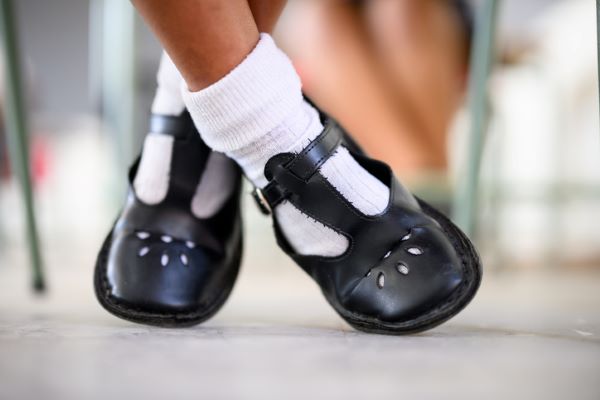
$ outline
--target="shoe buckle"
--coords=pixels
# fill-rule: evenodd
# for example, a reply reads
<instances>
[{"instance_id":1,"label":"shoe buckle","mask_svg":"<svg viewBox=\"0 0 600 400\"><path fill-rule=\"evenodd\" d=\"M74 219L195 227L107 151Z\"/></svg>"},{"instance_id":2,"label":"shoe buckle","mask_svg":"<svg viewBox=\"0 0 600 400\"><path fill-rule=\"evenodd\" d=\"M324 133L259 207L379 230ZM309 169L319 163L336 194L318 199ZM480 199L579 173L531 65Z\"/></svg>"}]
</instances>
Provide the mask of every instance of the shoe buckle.
<instances>
[{"instance_id":1,"label":"shoe buckle","mask_svg":"<svg viewBox=\"0 0 600 400\"><path fill-rule=\"evenodd\" d=\"M252 192L252 195L258 207L262 214L266 215L270 215L272 211L272 210L263 193L260 188L257 187L256 186Z\"/></svg>"}]
</instances>

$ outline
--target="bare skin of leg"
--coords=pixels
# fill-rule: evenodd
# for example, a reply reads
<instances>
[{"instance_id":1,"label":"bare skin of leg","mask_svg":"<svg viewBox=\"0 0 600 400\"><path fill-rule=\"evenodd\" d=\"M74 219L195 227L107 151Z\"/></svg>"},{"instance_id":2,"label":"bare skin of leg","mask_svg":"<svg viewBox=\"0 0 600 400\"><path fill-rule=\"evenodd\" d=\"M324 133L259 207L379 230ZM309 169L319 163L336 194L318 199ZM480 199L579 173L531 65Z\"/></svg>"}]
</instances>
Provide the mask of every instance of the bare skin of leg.
<instances>
[{"instance_id":1,"label":"bare skin of leg","mask_svg":"<svg viewBox=\"0 0 600 400\"><path fill-rule=\"evenodd\" d=\"M134 5L175 63L191 91L204 89L220 79L240 63L252 51L259 39L259 30L247 0L177 0L177 7L172 6L175 3L162 0L131 0ZM272 25L278 19L268 12L264 1L253 1L261 21ZM277 0L273 9L281 8L281 1Z\"/></svg>"},{"instance_id":2,"label":"bare skin of leg","mask_svg":"<svg viewBox=\"0 0 600 400\"><path fill-rule=\"evenodd\" d=\"M271 33L273 30L288 0L248 0L249 5L257 26L260 32Z\"/></svg>"},{"instance_id":3,"label":"bare skin of leg","mask_svg":"<svg viewBox=\"0 0 600 400\"><path fill-rule=\"evenodd\" d=\"M454 114L462 102L467 65L468 46L465 32L457 12L448 1L432 0L373 0L366 3L370 31L374 40L377 53L389 82L412 104L412 109L422 128L422 134L428 138L428 148L435 161L430 167L443 171L447 165L447 133Z\"/></svg>"},{"instance_id":4,"label":"bare skin of leg","mask_svg":"<svg viewBox=\"0 0 600 400\"><path fill-rule=\"evenodd\" d=\"M410 179L421 170L430 168L435 161L429 154L426 137L422 133L422 129L408 101L399 106L397 102L398 95L384 79L370 42L363 19L356 9L345 1L326 1L316 0L301 4L303 14L300 19L302 27L288 38L292 55L303 79L305 92L346 127L369 154L387 162L403 180Z\"/></svg>"}]
</instances>

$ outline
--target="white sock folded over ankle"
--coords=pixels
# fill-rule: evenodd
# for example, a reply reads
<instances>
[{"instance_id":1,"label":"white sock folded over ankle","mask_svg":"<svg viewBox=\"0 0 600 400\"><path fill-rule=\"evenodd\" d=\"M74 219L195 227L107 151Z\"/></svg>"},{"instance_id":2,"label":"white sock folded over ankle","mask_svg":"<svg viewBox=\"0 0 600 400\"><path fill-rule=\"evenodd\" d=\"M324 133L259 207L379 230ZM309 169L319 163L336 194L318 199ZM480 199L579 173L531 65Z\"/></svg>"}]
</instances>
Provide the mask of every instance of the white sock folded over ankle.
<instances>
[{"instance_id":1,"label":"white sock folded over ankle","mask_svg":"<svg viewBox=\"0 0 600 400\"><path fill-rule=\"evenodd\" d=\"M236 161L255 185L262 188L268 183L264 175L264 167L267 161L276 154L287 152L298 153L322 132L323 127L316 110L303 99L300 80L289 59L276 45L269 35L261 34L258 44L242 63L221 79L205 89L193 93L182 87L184 101L205 142L216 151L223 152ZM388 203L389 189L357 163L346 149L342 147L322 165L320 172L340 193L360 211L367 215L375 215L383 211ZM297 253L305 255L340 256L348 246L347 238L304 214L289 202L282 202L274 211L286 237Z\"/></svg>"}]
</instances>

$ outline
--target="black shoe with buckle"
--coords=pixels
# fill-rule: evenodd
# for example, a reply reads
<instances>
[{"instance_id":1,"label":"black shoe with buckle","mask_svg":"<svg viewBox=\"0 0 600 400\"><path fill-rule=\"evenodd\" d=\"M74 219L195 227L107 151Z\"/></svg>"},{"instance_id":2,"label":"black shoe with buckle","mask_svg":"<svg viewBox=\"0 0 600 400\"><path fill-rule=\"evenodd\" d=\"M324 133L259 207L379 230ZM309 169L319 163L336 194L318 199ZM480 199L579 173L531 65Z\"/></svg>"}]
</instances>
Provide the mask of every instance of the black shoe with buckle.
<instances>
[{"instance_id":1,"label":"black shoe with buckle","mask_svg":"<svg viewBox=\"0 0 600 400\"><path fill-rule=\"evenodd\" d=\"M242 251L242 239L240 206L241 174L236 166L237 175L234 189L219 211L209 219L199 219L191 212L191 203L211 151L201 140L187 112L178 117L153 115L151 121L151 131L174 136L169 187L166 197L157 205L148 205L138 199L132 185L139 163L139 157L129 172L130 187L125 206L104 243L98 256L94 277L96 295L103 307L116 316L135 322L161 326L188 326L202 322L216 313L228 298L238 274Z\"/></svg>"},{"instance_id":2,"label":"black shoe with buckle","mask_svg":"<svg viewBox=\"0 0 600 400\"><path fill-rule=\"evenodd\" d=\"M269 182L263 190L255 189L254 196L261 211L267 214L283 201L289 201L302 212L348 238L349 246L344 254L332 258L297 254L288 243L274 216L274 228L279 246L316 281L330 304L352 326L362 331L387 334L415 333L435 327L458 313L471 301L479 286L482 272L478 255L469 239L445 216L411 194L399 183L387 165L366 157L354 144L340 126L326 118L324 132L299 154L279 154L271 158L265 168L265 175ZM320 168L341 144L345 145L359 164L390 188L389 204L383 213L373 216L364 215L342 196L320 173Z\"/></svg>"}]
</instances>

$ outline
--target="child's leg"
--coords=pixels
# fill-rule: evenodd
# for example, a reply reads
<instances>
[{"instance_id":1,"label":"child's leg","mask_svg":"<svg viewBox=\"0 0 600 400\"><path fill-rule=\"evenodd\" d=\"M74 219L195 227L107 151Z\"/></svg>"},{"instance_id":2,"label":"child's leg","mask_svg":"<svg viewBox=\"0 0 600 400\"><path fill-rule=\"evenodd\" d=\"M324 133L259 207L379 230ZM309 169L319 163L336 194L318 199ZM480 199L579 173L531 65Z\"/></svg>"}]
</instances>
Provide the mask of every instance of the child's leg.
<instances>
[{"instance_id":1,"label":"child's leg","mask_svg":"<svg viewBox=\"0 0 600 400\"><path fill-rule=\"evenodd\" d=\"M299 78L289 60L277 47L268 35L260 35L247 2L238 0L227 1L215 0L194 1L182 0L177 2L178 6L157 0L133 0L136 6L162 42L185 79L187 86L185 102L205 142L215 150L224 152L240 164L249 178L260 188L268 182L263 173L266 162L275 154L300 151L324 129L315 109L303 100ZM321 167L321 172L340 193L358 209L369 216L383 212L388 203L389 189L361 167L343 148ZM332 256L342 254L349 243L344 236L328 228L302 213L289 203L285 202L275 209L282 230L297 253Z\"/></svg>"},{"instance_id":2,"label":"child's leg","mask_svg":"<svg viewBox=\"0 0 600 400\"><path fill-rule=\"evenodd\" d=\"M447 162L447 133L451 121L462 100L465 85L468 44L466 27L451 1L427 0L416 1L410 0L387 1L383 0L367 1L367 6L370 22L369 27L373 36L378 55L391 86L404 95L411 104L415 115L422 127L422 134L427 140L427 147L431 154L433 163L429 168L445 170Z\"/></svg>"},{"instance_id":3,"label":"child's leg","mask_svg":"<svg viewBox=\"0 0 600 400\"><path fill-rule=\"evenodd\" d=\"M240 209L241 175L234 162L222 153L213 152L203 143L188 114L181 93L182 77L170 58L164 52L157 77L158 85L150 118L150 131L145 140L143 153L121 212L103 244L97 258L94 276L94 286L98 300L110 312L124 319L147 324L163 326L189 326L205 321L221 308L231 292L240 267L243 242ZM260 9L260 20L266 29L271 29L281 6L270 13ZM262 1L255 1L257 8L261 6ZM168 2L174 8L179 2Z\"/></svg>"},{"instance_id":4,"label":"child's leg","mask_svg":"<svg viewBox=\"0 0 600 400\"><path fill-rule=\"evenodd\" d=\"M200 90L221 78L239 64L258 42L259 32L247 0L179 0L175 3L159 0L133 0L132 2L161 42L187 83L190 90Z\"/></svg>"},{"instance_id":5,"label":"child's leg","mask_svg":"<svg viewBox=\"0 0 600 400\"><path fill-rule=\"evenodd\" d=\"M288 0L247 0L259 32L268 33L272 32Z\"/></svg>"},{"instance_id":6,"label":"child's leg","mask_svg":"<svg viewBox=\"0 0 600 400\"><path fill-rule=\"evenodd\" d=\"M145 139L139 166L133 184L138 199L147 204L152 205L161 203L168 193L171 172L170 170L174 139L172 135L155 132L149 132ZM200 218L208 218L218 211L230 196L236 181L236 174L234 165L223 154L212 152L205 165L205 169L195 195L190 206L194 215ZM180 92L182 78L167 54L163 53L157 75L157 88L152 107L152 113L157 115L180 116L186 109Z\"/></svg>"},{"instance_id":7,"label":"child's leg","mask_svg":"<svg viewBox=\"0 0 600 400\"><path fill-rule=\"evenodd\" d=\"M166 135L150 132L145 139L141 160L134 182L134 188L139 199L148 204L156 204L162 201L167 194L173 143L173 137ZM206 170L203 175L195 196L191 205L193 213L200 218L206 218L212 216L223 204L230 194L235 182L235 171L232 164L222 154L212 153L205 166ZM168 55L164 52L162 56L157 76L157 88L152 107L152 114L177 116L184 112L185 106L181 93L182 77ZM286 2L281 0L254 0L249 3L258 27L264 32L271 32Z\"/></svg>"},{"instance_id":8,"label":"child's leg","mask_svg":"<svg viewBox=\"0 0 600 400\"><path fill-rule=\"evenodd\" d=\"M256 193L264 209L275 213L276 234L281 247L314 278L335 310L355 327L370 332L400 334L430 329L458 313L473 297L479 287L481 268L477 255L466 237L447 218L414 197L393 178L385 165L348 151L343 145L345 133L340 127L328 121L325 130L316 110L303 99L300 81L290 61L267 34L260 35L247 2L239 0L181 0L166 3L160 0L133 0L178 66L186 82L183 89L184 101L204 141L215 150L224 152L238 163L256 186L265 189Z\"/></svg>"},{"instance_id":9,"label":"child's leg","mask_svg":"<svg viewBox=\"0 0 600 400\"><path fill-rule=\"evenodd\" d=\"M299 4L301 15L298 27L293 27L288 41L295 61L300 69L306 92L347 128L368 153L388 163L401 178L406 178L431 164L430 150L420 122L415 116L410 104L394 88L382 72L372 45L364 18L359 7L346 0L331 0L327 1L309 1Z\"/></svg>"}]
</instances>

